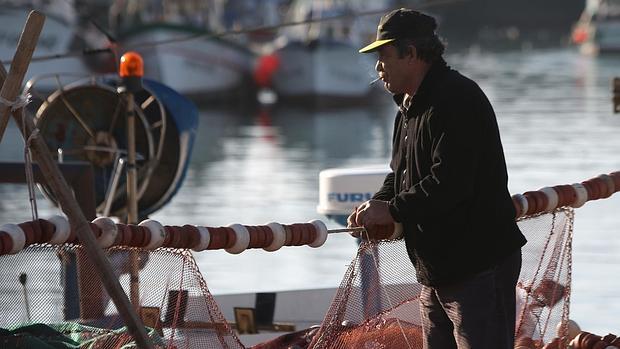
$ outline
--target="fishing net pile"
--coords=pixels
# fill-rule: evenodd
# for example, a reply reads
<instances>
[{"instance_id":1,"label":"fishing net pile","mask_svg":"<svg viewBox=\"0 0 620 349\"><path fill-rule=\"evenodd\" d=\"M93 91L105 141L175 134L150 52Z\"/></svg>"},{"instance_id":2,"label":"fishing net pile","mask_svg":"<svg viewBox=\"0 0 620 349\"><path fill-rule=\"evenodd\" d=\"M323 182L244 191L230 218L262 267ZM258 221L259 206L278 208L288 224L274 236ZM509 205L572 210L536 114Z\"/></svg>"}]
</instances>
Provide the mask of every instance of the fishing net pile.
<instances>
[{"instance_id":1,"label":"fishing net pile","mask_svg":"<svg viewBox=\"0 0 620 349\"><path fill-rule=\"evenodd\" d=\"M97 276L97 269L91 262L84 248L79 245L32 245L16 254L0 256L0 263L3 267L0 277L0 348L122 348L135 346L134 340L127 330L114 305ZM153 251L127 247L113 247L106 249L106 254L118 276L121 285L149 330L147 332L156 348L244 348L220 311L208 289L189 250L182 249L162 248Z\"/></svg>"},{"instance_id":2,"label":"fishing net pile","mask_svg":"<svg viewBox=\"0 0 620 349\"><path fill-rule=\"evenodd\" d=\"M415 271L408 259L403 240L396 241L366 242L361 245L355 258L349 267L322 325L309 345L312 349L325 348L335 349L356 348L422 348L421 323L419 312L419 298L422 288L415 278ZM565 347L569 344L567 339L571 276L571 249L573 218L573 209L563 208L552 212L526 217L517 222L529 241L523 250L523 265L517 289L517 307L516 344L529 348L540 347L554 340Z\"/></svg>"}]
</instances>

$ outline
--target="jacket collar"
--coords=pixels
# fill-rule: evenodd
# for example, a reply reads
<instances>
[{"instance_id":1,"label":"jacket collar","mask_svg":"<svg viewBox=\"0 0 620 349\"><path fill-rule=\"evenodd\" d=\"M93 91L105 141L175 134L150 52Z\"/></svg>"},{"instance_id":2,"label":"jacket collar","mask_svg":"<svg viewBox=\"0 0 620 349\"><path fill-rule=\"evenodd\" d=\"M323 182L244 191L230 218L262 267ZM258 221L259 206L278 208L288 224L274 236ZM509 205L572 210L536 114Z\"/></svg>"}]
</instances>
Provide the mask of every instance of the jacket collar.
<instances>
[{"instance_id":1,"label":"jacket collar","mask_svg":"<svg viewBox=\"0 0 620 349\"><path fill-rule=\"evenodd\" d=\"M413 96L413 100L412 105L417 100L428 94L438 77L444 71L449 68L446 62L443 58L439 58L438 60L433 63L431 67L426 74L415 95ZM404 99L405 93L401 93L399 94L393 95L393 99L399 107L402 105Z\"/></svg>"}]
</instances>

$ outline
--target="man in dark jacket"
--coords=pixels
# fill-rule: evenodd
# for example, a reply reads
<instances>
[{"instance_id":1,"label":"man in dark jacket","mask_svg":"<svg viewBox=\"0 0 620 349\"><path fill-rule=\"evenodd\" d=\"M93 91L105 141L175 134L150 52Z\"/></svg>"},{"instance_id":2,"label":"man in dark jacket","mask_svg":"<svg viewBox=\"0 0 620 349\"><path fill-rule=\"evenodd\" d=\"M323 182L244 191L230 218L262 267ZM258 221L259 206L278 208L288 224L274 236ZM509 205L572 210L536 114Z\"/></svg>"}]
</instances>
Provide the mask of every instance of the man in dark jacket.
<instances>
[{"instance_id":1,"label":"man in dark jacket","mask_svg":"<svg viewBox=\"0 0 620 349\"><path fill-rule=\"evenodd\" d=\"M424 287L420 298L425 348L434 349L494 349L513 348L515 325L515 289L521 266L521 247L527 242L515 222L515 212L507 187L507 171L497 123L493 109L485 95L476 83L448 67L442 57L444 46L435 32L437 26L434 18L412 10L398 9L382 17L377 32L377 40L359 51L379 53L376 68L379 76L399 107L394 127L391 169L379 191L352 213L349 219L349 226L364 226L370 238L383 236L380 228L401 222L408 255L416 269L417 279Z\"/></svg>"}]
</instances>

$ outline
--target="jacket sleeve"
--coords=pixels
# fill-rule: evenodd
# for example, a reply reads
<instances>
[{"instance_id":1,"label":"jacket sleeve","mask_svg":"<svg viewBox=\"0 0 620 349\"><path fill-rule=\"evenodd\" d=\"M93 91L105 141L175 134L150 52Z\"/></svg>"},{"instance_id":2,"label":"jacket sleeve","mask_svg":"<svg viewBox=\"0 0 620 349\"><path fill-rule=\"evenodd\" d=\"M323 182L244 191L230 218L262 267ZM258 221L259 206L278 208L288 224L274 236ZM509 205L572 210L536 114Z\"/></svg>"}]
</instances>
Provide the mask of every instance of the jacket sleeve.
<instances>
[{"instance_id":1,"label":"jacket sleeve","mask_svg":"<svg viewBox=\"0 0 620 349\"><path fill-rule=\"evenodd\" d=\"M480 160L480 150L477 146L484 134L480 121L483 117L477 113L493 112L489 103L487 107L472 109L472 104L466 102L445 104L434 108L427 125L432 144L431 149L432 162L430 173L419 181L411 186L408 191L401 192L390 201L390 211L396 220L401 221L406 218L409 222L420 223L441 219L444 213L457 209L468 198L473 197L475 176Z\"/></svg>"},{"instance_id":2,"label":"jacket sleeve","mask_svg":"<svg viewBox=\"0 0 620 349\"><path fill-rule=\"evenodd\" d=\"M387 201L389 201L393 199L395 195L394 188L394 172L391 172L386 175L382 187L373 195L372 199Z\"/></svg>"}]
</instances>

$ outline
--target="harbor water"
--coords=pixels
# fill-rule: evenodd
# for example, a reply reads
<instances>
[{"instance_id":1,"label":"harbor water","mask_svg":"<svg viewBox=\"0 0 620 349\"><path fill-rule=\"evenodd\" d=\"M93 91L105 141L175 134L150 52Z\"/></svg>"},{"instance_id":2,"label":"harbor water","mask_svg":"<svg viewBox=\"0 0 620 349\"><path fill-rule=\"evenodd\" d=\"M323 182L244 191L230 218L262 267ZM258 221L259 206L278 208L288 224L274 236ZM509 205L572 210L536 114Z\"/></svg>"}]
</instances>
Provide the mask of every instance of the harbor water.
<instances>
[{"instance_id":1,"label":"harbor water","mask_svg":"<svg viewBox=\"0 0 620 349\"><path fill-rule=\"evenodd\" d=\"M396 108L387 94L372 106L325 110L293 106L269 106L248 112L226 109L202 109L199 128L187 177L179 192L168 205L151 216L167 225L190 225L220 226L235 223L254 225L271 222L292 223L326 218L316 213L319 171L328 168L388 164L393 120ZM491 53L474 50L450 54L446 58L450 64L479 83L495 107L507 160L510 193L520 193L550 185L580 182L600 174L620 170L620 115L613 115L611 81L614 76L620 76L620 56L583 57L575 49L547 49ZM356 250L356 241L346 234L331 235L323 247L314 249L309 247L284 248L274 253L251 249L237 256L215 250L196 254L197 262L213 294L337 287ZM618 333L620 306L620 193L610 198L589 203L576 210L571 303L571 316L585 330L599 334ZM2 184L0 188L0 223L17 223L31 219L26 186ZM23 159L23 143L15 126L11 123L0 145L0 160L19 161ZM43 219L59 212L39 197L39 214ZM336 223L328 222L329 228L337 228Z\"/></svg>"}]
</instances>

